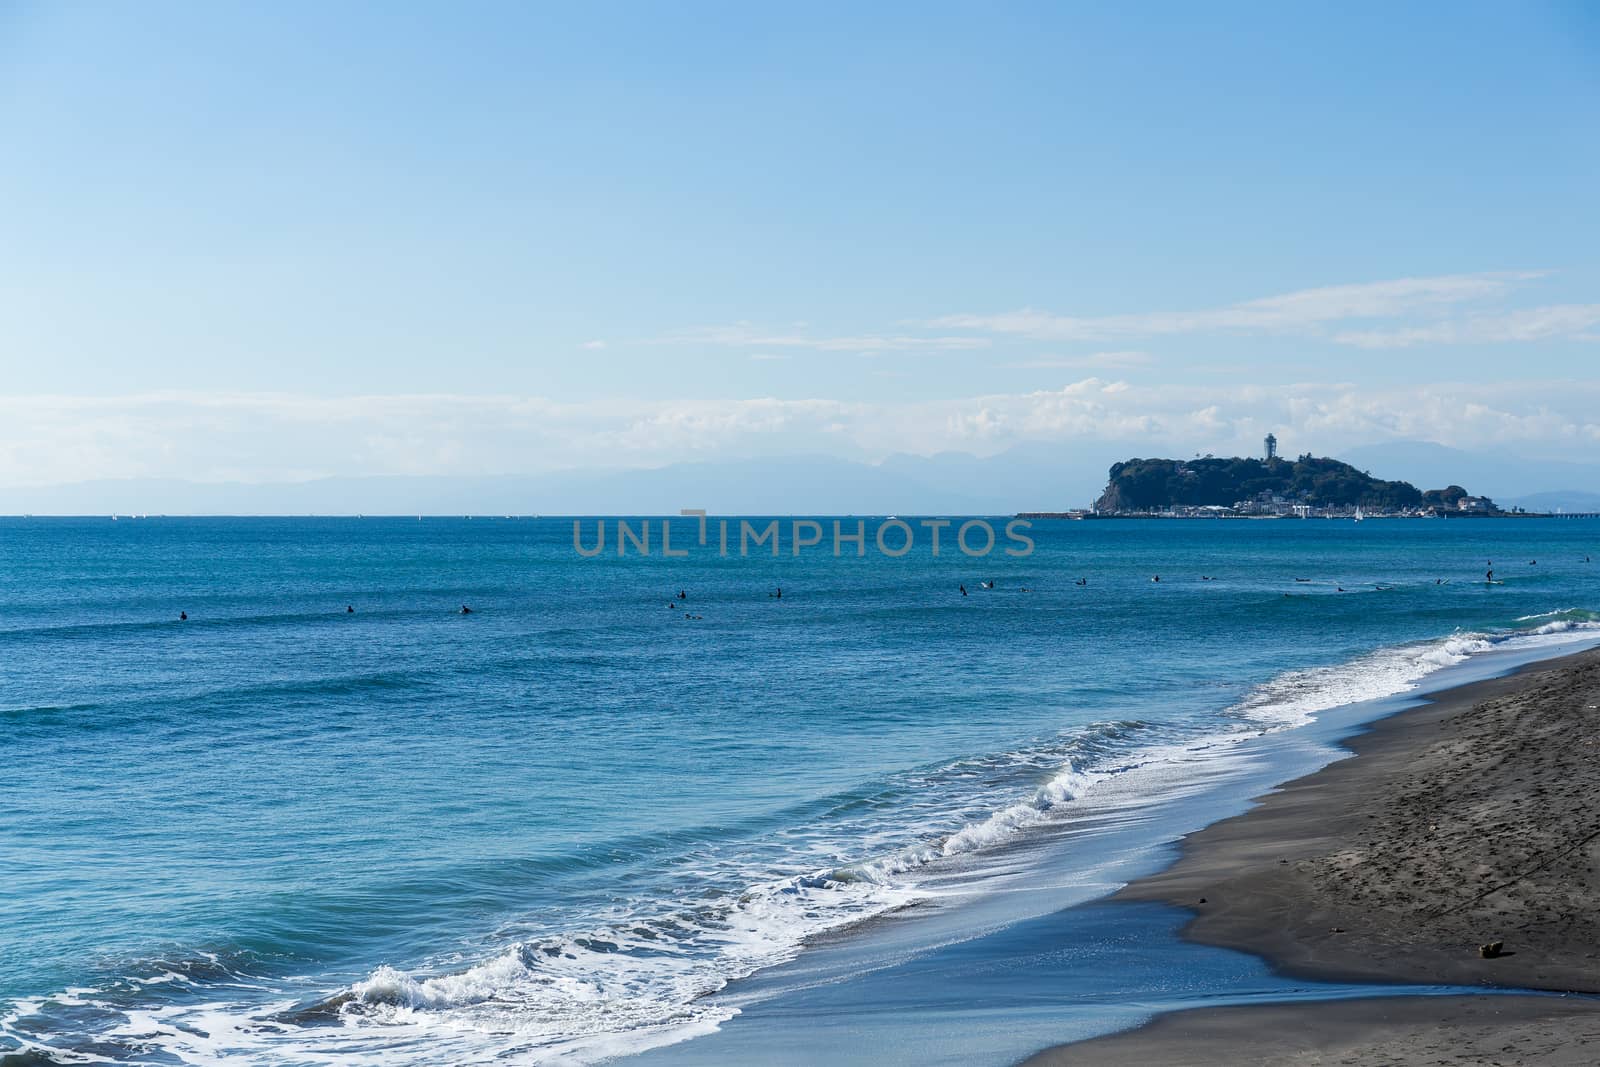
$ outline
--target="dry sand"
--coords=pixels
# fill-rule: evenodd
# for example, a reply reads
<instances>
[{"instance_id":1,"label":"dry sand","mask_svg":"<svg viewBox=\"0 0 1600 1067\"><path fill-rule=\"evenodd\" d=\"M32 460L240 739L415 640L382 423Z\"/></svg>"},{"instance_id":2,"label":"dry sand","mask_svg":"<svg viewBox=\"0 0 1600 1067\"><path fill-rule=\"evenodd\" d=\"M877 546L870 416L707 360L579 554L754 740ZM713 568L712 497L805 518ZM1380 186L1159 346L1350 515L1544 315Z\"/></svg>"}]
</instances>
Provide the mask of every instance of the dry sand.
<instances>
[{"instance_id":1,"label":"dry sand","mask_svg":"<svg viewBox=\"0 0 1600 1067\"><path fill-rule=\"evenodd\" d=\"M1261 955L1283 973L1316 979L1473 985L1600 993L1600 649L1441 693L1421 707L1389 717L1347 743L1357 756L1287 785L1247 813L1189 836L1175 865L1120 892L1119 899L1162 901L1195 910L1185 937ZM1030 1063L1599 1063L1600 1000L1506 996L1361 1000L1174 1012L1139 1030L1048 1051ZM1502 941L1503 955L1484 959L1479 946Z\"/></svg>"}]
</instances>

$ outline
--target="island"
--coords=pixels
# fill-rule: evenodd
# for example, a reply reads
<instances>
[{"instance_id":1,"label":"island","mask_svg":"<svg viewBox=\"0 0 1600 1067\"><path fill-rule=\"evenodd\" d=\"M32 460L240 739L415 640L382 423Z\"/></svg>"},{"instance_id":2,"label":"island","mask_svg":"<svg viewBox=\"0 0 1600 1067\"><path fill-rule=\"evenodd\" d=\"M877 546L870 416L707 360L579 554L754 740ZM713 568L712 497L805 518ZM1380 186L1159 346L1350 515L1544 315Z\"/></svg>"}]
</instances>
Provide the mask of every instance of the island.
<instances>
[{"instance_id":1,"label":"island","mask_svg":"<svg viewBox=\"0 0 1600 1067\"><path fill-rule=\"evenodd\" d=\"M1460 485L1424 491L1405 481L1383 480L1339 460L1305 454L1293 460L1274 455L1269 447L1267 458L1203 456L1192 459L1132 458L1110 466L1108 484L1090 510L1022 513L1023 518L1163 517L1168 518L1267 518L1492 517L1524 516L1521 509L1502 509L1486 496L1473 495Z\"/></svg>"}]
</instances>

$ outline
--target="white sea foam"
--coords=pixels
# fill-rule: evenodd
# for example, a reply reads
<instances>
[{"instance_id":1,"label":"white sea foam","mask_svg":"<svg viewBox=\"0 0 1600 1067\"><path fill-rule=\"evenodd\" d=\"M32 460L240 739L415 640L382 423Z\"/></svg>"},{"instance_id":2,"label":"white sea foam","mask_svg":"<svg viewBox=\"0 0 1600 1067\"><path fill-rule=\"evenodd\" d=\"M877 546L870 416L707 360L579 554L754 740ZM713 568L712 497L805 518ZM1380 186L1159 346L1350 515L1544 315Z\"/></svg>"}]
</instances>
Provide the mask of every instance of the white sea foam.
<instances>
[{"instance_id":1,"label":"white sea foam","mask_svg":"<svg viewBox=\"0 0 1600 1067\"><path fill-rule=\"evenodd\" d=\"M1103 775L1081 772L1069 764L1038 788L1032 798L1000 809L981 822L969 824L944 840L939 851L945 857L979 850L1002 843L1020 830L1039 825L1047 819L1050 812L1065 802L1083 796Z\"/></svg>"},{"instance_id":2,"label":"white sea foam","mask_svg":"<svg viewBox=\"0 0 1600 1067\"><path fill-rule=\"evenodd\" d=\"M1600 622L1600 612L1572 607L1518 617L1517 622L1530 622L1543 619L1554 619L1578 622Z\"/></svg>"},{"instance_id":3,"label":"white sea foam","mask_svg":"<svg viewBox=\"0 0 1600 1067\"><path fill-rule=\"evenodd\" d=\"M1538 627L1501 634L1462 632L1441 640L1384 648L1342 664L1288 671L1259 687L1232 708L1229 713L1276 728L1304 725L1318 713L1351 704L1384 698L1416 689L1423 680L1441 669L1462 663L1474 655L1498 649L1508 651L1532 649L1550 643L1540 639L1566 635L1584 636L1600 630L1593 613L1569 610L1525 617L1517 621L1551 620Z\"/></svg>"},{"instance_id":4,"label":"white sea foam","mask_svg":"<svg viewBox=\"0 0 1600 1067\"><path fill-rule=\"evenodd\" d=\"M1381 649L1346 663L1288 671L1260 686L1228 710L1231 714L1273 728L1293 727L1309 722L1316 714L1336 707L1388 697L1411 689L1426 676L1494 646L1485 634L1461 633L1439 641Z\"/></svg>"},{"instance_id":5,"label":"white sea foam","mask_svg":"<svg viewBox=\"0 0 1600 1067\"><path fill-rule=\"evenodd\" d=\"M1540 622L1540 625L1526 632L1531 635L1548 635L1590 630L1600 626L1600 613L1578 608L1567 608L1554 611L1519 617L1518 622Z\"/></svg>"}]
</instances>

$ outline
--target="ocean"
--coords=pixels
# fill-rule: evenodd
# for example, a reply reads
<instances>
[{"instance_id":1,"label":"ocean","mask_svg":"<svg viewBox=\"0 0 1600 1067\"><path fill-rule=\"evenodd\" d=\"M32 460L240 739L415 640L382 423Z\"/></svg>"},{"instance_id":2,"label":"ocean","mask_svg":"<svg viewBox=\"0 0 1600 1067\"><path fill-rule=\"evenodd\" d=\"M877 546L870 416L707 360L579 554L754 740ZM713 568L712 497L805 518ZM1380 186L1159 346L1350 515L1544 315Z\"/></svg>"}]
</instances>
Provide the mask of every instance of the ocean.
<instances>
[{"instance_id":1,"label":"ocean","mask_svg":"<svg viewBox=\"0 0 1600 1067\"><path fill-rule=\"evenodd\" d=\"M1280 767L1263 752L1330 759L1327 745L1296 742L1334 709L1401 696L1474 662L1551 655L1600 641L1600 522L1589 520L1036 521L1031 555L932 553L924 539L900 557L853 546L722 556L695 544L693 519L674 521L683 556L575 552L571 518L131 518L0 518L0 1053L16 1062L358 1064L583 1063L636 1054L749 1063L751 1045L730 1045L757 1001L848 987L862 967L912 963L936 946L971 945L1113 889L1129 862L1152 863L1184 827L1227 814ZM1073 987L1080 1002L1116 1001L1118 975L1096 973ZM962 1054L1001 1063L1016 1052L999 1037Z\"/></svg>"}]
</instances>

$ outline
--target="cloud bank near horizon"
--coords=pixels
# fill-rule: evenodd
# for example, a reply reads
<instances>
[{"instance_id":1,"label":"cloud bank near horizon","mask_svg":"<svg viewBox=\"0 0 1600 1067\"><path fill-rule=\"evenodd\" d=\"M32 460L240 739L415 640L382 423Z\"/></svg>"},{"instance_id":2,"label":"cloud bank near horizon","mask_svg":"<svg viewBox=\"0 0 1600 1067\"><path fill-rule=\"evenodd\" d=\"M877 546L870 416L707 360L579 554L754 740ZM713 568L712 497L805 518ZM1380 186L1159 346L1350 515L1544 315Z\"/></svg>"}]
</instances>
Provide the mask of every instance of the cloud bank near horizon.
<instances>
[{"instance_id":1,"label":"cloud bank near horizon","mask_svg":"<svg viewBox=\"0 0 1600 1067\"><path fill-rule=\"evenodd\" d=\"M664 348L724 351L748 365L830 354L933 359L932 383L956 361L991 370L1044 372L1015 382L1065 381L1047 388L962 395L947 381L945 394L903 400L881 388L858 394L863 375L841 376L838 364L808 364L803 398L673 399L617 398L576 402L516 393L404 392L336 396L302 391L152 391L106 396L47 394L0 396L0 487L44 486L107 478L168 478L202 482L283 482L334 476L539 474L562 470L650 468L683 461L818 454L872 463L897 453L965 452L985 457L1027 443L1107 444L1191 452L1253 453L1270 429L1287 450L1325 453L1396 440L1423 440L1473 450L1502 448L1534 458L1556 458L1600 443L1600 384L1556 358L1541 376L1422 385L1427 369L1413 365L1411 383L1362 387L1345 380L1261 382L1262 375L1285 374L1288 363L1234 366L1258 385L1209 384L1194 377L1211 369L1182 356L1183 339L1195 335L1294 336L1321 355L1473 344L1505 346L1600 340L1600 303L1530 303L1527 291L1552 273L1526 270L1451 274L1309 288L1200 310L1080 316L1038 311L954 315L882 329L830 330L800 321L769 329L746 322L669 332L642 342L658 359ZM624 340L582 341L580 351L607 354L595 371L626 382L637 355ZM1433 355L1456 378L1464 364Z\"/></svg>"},{"instance_id":2,"label":"cloud bank near horizon","mask_svg":"<svg viewBox=\"0 0 1600 1067\"><path fill-rule=\"evenodd\" d=\"M871 403L832 399L618 400L572 404L531 396L427 394L327 397L293 393L154 392L120 396L17 396L0 398L0 417L8 428L0 447L0 487L43 486L106 478L177 478L195 481L292 482L327 476L532 474L571 469L647 468L683 461L816 454L873 462L896 453L927 455L951 450L989 456L1026 443L1183 445L1186 452L1254 453L1266 431L1276 432L1285 451L1330 454L1353 447L1398 440L1423 440L1474 450L1498 447L1539 459L1580 453L1600 443L1600 381L1464 383L1374 389L1336 382L1230 387L1147 385L1087 376L1054 389L934 401Z\"/></svg>"}]
</instances>

